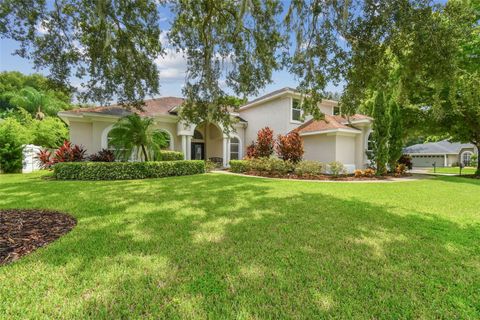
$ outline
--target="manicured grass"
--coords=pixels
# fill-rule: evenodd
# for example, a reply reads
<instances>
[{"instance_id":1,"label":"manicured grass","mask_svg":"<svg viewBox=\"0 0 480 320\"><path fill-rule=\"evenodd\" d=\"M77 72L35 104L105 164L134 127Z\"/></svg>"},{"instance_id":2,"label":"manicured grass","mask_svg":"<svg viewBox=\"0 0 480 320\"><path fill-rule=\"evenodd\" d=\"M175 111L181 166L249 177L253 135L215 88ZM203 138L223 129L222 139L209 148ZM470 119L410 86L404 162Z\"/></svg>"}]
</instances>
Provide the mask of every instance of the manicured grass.
<instances>
[{"instance_id":1,"label":"manicured grass","mask_svg":"<svg viewBox=\"0 0 480 320\"><path fill-rule=\"evenodd\" d=\"M382 319L421 318L480 319L480 180L451 177L436 177L419 181L388 183L326 183L274 180L218 174L212 174L145 180L102 182L44 180L39 174L0 176L0 208L45 208L69 212L78 219L78 225L68 234L57 241L14 263L0 267L0 319L33 318L166 318L171 319L206 318L223 319L290 318L320 318L325 317Z\"/></svg>"},{"instance_id":2,"label":"manicured grass","mask_svg":"<svg viewBox=\"0 0 480 320\"><path fill-rule=\"evenodd\" d=\"M460 170L459 167L440 167L435 169L436 173L440 173L453 174L459 175L460 174ZM469 174L473 174L476 172L476 168L470 167L466 167L462 169L462 175L465 174L465 175ZM434 172L433 168L429 170L432 174Z\"/></svg>"}]
</instances>

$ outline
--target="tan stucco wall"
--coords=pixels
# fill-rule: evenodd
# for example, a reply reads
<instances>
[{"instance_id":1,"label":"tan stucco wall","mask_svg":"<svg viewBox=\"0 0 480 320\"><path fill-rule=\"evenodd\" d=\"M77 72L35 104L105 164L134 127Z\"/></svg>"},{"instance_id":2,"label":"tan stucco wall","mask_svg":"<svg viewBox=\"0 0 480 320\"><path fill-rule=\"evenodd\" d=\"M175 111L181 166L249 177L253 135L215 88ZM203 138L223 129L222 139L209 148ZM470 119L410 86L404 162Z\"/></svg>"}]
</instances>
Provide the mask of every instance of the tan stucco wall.
<instances>
[{"instance_id":1,"label":"tan stucco wall","mask_svg":"<svg viewBox=\"0 0 480 320\"><path fill-rule=\"evenodd\" d=\"M348 136L338 135L336 137L336 152L335 161L339 161L343 164L354 165L357 167L355 161L356 141L356 137L351 135Z\"/></svg>"},{"instance_id":2,"label":"tan stucco wall","mask_svg":"<svg viewBox=\"0 0 480 320\"><path fill-rule=\"evenodd\" d=\"M336 150L335 146L336 142L335 136L319 135L312 135L310 136L303 136L304 148L304 159L318 161L327 163L330 162L335 161Z\"/></svg>"},{"instance_id":3,"label":"tan stucco wall","mask_svg":"<svg viewBox=\"0 0 480 320\"><path fill-rule=\"evenodd\" d=\"M447 166L452 166L452 164L460 162L459 161L459 156L457 155L447 155Z\"/></svg>"},{"instance_id":4,"label":"tan stucco wall","mask_svg":"<svg viewBox=\"0 0 480 320\"><path fill-rule=\"evenodd\" d=\"M88 155L93 152L89 151L93 149L92 123L82 122L76 122L70 121L69 127L70 135L70 141L74 144L83 146L87 151Z\"/></svg>"}]
</instances>

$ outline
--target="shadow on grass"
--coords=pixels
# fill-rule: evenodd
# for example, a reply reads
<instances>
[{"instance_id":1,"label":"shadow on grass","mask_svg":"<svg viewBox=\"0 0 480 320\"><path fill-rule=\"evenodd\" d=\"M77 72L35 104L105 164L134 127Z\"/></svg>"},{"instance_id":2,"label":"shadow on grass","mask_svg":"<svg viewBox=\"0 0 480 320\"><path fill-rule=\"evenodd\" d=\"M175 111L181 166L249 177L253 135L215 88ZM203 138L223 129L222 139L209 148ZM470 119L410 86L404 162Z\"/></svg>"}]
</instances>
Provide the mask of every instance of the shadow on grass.
<instances>
[{"instance_id":1,"label":"shadow on grass","mask_svg":"<svg viewBox=\"0 0 480 320\"><path fill-rule=\"evenodd\" d=\"M476 284L480 283L480 224L462 226L432 214L411 210L398 214L393 207L379 206L365 201L327 194L320 188L302 189L283 182L281 189L275 181L218 175L201 176L124 182L80 182L32 181L21 183L3 183L1 191L10 196L1 206L50 207L70 211L78 218L78 226L73 232L45 250L19 263L26 265L44 264L48 270L61 270L78 290L65 290L65 298L78 307L56 310L52 305L48 312L71 316L103 318L135 317L174 318L311 318L328 316L377 318L390 317L410 318L439 317L475 318L479 313L480 294ZM449 182L462 178L441 177L436 179ZM15 274L15 264L6 269L7 273Z\"/></svg>"}]
</instances>

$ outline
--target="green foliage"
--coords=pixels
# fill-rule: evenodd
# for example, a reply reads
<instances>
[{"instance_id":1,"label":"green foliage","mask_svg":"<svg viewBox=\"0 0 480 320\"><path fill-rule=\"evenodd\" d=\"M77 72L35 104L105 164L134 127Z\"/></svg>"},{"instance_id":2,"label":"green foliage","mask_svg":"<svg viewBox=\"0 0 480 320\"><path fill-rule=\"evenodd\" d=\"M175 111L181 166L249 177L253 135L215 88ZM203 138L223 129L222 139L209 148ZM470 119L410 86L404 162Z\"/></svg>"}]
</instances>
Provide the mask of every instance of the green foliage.
<instances>
[{"instance_id":1,"label":"green foliage","mask_svg":"<svg viewBox=\"0 0 480 320\"><path fill-rule=\"evenodd\" d=\"M47 117L42 120L34 119L29 113L22 109L20 109L16 112L12 113L0 123L0 126L8 126L14 135L18 136L18 139L24 144L32 144L48 148L56 148L63 144L64 141L68 139L68 130L63 121L55 117Z\"/></svg>"},{"instance_id":2,"label":"green foliage","mask_svg":"<svg viewBox=\"0 0 480 320\"><path fill-rule=\"evenodd\" d=\"M244 173L248 171L249 171L250 166L249 164L250 160L229 160L230 170L235 173Z\"/></svg>"},{"instance_id":3,"label":"green foliage","mask_svg":"<svg viewBox=\"0 0 480 320\"><path fill-rule=\"evenodd\" d=\"M390 114L386 100L383 92L379 91L375 96L372 108L372 115L374 119L373 128L373 142L374 140L373 149L373 159L376 165L376 169L377 175L382 175L386 173L387 169L387 164L389 157L388 145L390 133Z\"/></svg>"},{"instance_id":4,"label":"green foliage","mask_svg":"<svg viewBox=\"0 0 480 320\"><path fill-rule=\"evenodd\" d=\"M305 160L296 164L294 172L299 176L318 175L319 175L325 172L325 166L323 163L316 161L311 161Z\"/></svg>"},{"instance_id":5,"label":"green foliage","mask_svg":"<svg viewBox=\"0 0 480 320\"><path fill-rule=\"evenodd\" d=\"M4 0L0 7L0 35L20 41L21 49L16 52L22 57L31 58L36 67L47 67L51 70L49 77L56 83L69 83L71 77L88 78L80 95L81 100L91 100L105 104L116 96L120 102L127 101L137 103L146 96L158 94L158 71L154 60L162 53L162 47L160 42L159 13L157 9L158 1L148 0L129 2L74 0L57 1L50 3L43 1L24 1ZM38 32L39 25L43 32Z\"/></svg>"},{"instance_id":6,"label":"green foliage","mask_svg":"<svg viewBox=\"0 0 480 320\"><path fill-rule=\"evenodd\" d=\"M7 173L16 173L21 172L22 167L24 138L21 132L23 128L18 126L18 124L13 120L9 119L0 123L0 172Z\"/></svg>"},{"instance_id":7,"label":"green foliage","mask_svg":"<svg viewBox=\"0 0 480 320\"><path fill-rule=\"evenodd\" d=\"M218 164L214 162L209 160L205 160L205 172L210 172L218 168L219 166Z\"/></svg>"},{"instance_id":8,"label":"green foliage","mask_svg":"<svg viewBox=\"0 0 480 320\"><path fill-rule=\"evenodd\" d=\"M164 132L154 128L154 118L143 118L134 113L118 120L114 125L112 129L109 133L109 144L115 148L116 152L116 158L124 161L128 160L133 152L140 151L144 161L160 158L160 153L162 149L169 145Z\"/></svg>"},{"instance_id":9,"label":"green foliage","mask_svg":"<svg viewBox=\"0 0 480 320\"><path fill-rule=\"evenodd\" d=\"M329 172L334 176L336 177L343 174L346 174L347 171L342 163L337 161L332 162L328 163L327 167Z\"/></svg>"},{"instance_id":10,"label":"green foliage","mask_svg":"<svg viewBox=\"0 0 480 320\"><path fill-rule=\"evenodd\" d=\"M172 151L162 150L159 155L159 159L156 161L173 161L184 160L184 156L182 152Z\"/></svg>"},{"instance_id":11,"label":"green foliage","mask_svg":"<svg viewBox=\"0 0 480 320\"><path fill-rule=\"evenodd\" d=\"M26 87L16 91L8 92L3 95L3 99L8 100L9 105L16 109L23 109L27 111L37 119L41 120L45 118L45 115L56 116L59 111L65 110L70 108L70 105L47 94L39 91L31 87Z\"/></svg>"},{"instance_id":12,"label":"green foliage","mask_svg":"<svg viewBox=\"0 0 480 320\"><path fill-rule=\"evenodd\" d=\"M398 103L392 98L388 101L390 123L389 126L388 153L388 161L390 170L394 171L397 166L398 161L402 155L403 145L403 138L402 140L404 130L403 127L403 120L400 107Z\"/></svg>"},{"instance_id":13,"label":"green foliage","mask_svg":"<svg viewBox=\"0 0 480 320\"><path fill-rule=\"evenodd\" d=\"M198 160L183 160L180 161L144 162L82 162L58 163L53 166L54 174L55 178L61 180L126 180L135 179L156 178L172 176L178 176L198 174L205 172L204 161Z\"/></svg>"}]
</instances>

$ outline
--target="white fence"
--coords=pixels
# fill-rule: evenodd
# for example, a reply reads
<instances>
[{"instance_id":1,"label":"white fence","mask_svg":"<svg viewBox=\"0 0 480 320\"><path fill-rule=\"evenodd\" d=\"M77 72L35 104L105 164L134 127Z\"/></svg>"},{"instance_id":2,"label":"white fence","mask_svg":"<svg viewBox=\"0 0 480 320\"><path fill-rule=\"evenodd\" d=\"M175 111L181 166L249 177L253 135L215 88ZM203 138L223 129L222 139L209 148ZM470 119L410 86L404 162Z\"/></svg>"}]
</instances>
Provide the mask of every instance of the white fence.
<instances>
[{"instance_id":1,"label":"white fence","mask_svg":"<svg viewBox=\"0 0 480 320\"><path fill-rule=\"evenodd\" d=\"M25 145L23 151L23 164L22 173L29 173L35 171L40 170L40 163L38 159L38 154L42 148L42 147L37 146L33 145Z\"/></svg>"}]
</instances>

